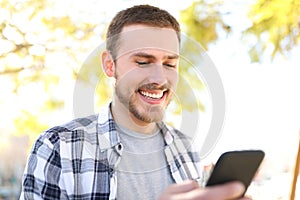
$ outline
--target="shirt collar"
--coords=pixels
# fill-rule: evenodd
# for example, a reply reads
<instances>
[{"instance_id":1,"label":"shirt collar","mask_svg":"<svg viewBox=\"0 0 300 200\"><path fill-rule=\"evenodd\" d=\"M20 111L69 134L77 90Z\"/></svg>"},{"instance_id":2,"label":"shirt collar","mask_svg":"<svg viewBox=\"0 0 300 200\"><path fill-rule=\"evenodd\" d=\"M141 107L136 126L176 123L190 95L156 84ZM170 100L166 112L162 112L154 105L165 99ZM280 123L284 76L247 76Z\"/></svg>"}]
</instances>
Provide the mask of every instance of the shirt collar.
<instances>
[{"instance_id":1,"label":"shirt collar","mask_svg":"<svg viewBox=\"0 0 300 200\"><path fill-rule=\"evenodd\" d=\"M100 111L98 115L97 124L98 141L101 152L114 147L115 146L121 143L120 138L116 130L116 125L111 113L111 103L109 103L109 104L100 109ZM166 144L169 145L173 143L174 137L173 129L169 127L163 122L160 122L156 124L158 125L158 126L162 131Z\"/></svg>"},{"instance_id":2,"label":"shirt collar","mask_svg":"<svg viewBox=\"0 0 300 200\"><path fill-rule=\"evenodd\" d=\"M159 122L161 123L157 123L157 125L162 131L164 138L165 141L167 145L168 145L172 144L174 139L174 135L172 131L170 130L174 130L173 129L167 126L164 122Z\"/></svg>"},{"instance_id":3,"label":"shirt collar","mask_svg":"<svg viewBox=\"0 0 300 200\"><path fill-rule=\"evenodd\" d=\"M100 109L100 111L98 115L97 126L98 139L99 145L101 152L111 148L119 144L120 144L120 139L118 134L116 130L115 121L114 121L112 116L110 106L111 108L111 103L109 103L109 104Z\"/></svg>"}]
</instances>

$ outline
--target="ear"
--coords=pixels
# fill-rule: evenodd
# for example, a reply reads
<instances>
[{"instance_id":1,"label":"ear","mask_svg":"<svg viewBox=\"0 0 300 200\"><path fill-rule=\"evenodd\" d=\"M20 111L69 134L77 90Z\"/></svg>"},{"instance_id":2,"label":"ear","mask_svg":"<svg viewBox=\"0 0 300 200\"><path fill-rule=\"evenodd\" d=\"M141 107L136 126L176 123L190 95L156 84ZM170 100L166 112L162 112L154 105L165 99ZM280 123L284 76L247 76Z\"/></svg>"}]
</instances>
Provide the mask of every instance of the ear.
<instances>
[{"instance_id":1,"label":"ear","mask_svg":"<svg viewBox=\"0 0 300 200\"><path fill-rule=\"evenodd\" d=\"M104 51L102 54L102 66L105 73L108 77L114 77L115 71L115 66L114 61L111 55L108 51Z\"/></svg>"}]
</instances>

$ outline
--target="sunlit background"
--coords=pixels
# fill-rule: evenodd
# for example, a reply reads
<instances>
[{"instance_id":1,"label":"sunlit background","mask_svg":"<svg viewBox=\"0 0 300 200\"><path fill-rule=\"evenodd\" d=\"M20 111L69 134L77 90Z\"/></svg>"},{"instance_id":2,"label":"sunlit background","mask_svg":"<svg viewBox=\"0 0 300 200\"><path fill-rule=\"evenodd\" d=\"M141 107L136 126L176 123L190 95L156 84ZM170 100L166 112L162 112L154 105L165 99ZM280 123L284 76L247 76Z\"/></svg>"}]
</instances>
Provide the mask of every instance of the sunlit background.
<instances>
[{"instance_id":1,"label":"sunlit background","mask_svg":"<svg viewBox=\"0 0 300 200\"><path fill-rule=\"evenodd\" d=\"M203 45L219 72L224 86L226 98L226 117L221 137L212 152L204 159L203 164L214 162L221 153L228 150L253 149L263 149L267 154L260 171L248 191L255 199L289 199L297 150L299 143L300 117L300 49L299 45L300 35L300 0L227 0L169 1L165 0L155 1L112 0L108 1L92 0L81 1L77 0L0 0L0 173L0 199L18 199L22 174L30 148L38 134L49 127L67 122L73 118L73 100L74 84L83 63L93 50L102 44L107 25L116 12L132 5L148 3L166 9L181 22L183 32ZM209 116L211 111L207 97L200 100L202 106L200 122L204 127L209 121L203 116ZM97 92L100 97L108 96L110 92L98 86ZM95 104L100 105L104 103L99 98Z\"/></svg>"}]
</instances>

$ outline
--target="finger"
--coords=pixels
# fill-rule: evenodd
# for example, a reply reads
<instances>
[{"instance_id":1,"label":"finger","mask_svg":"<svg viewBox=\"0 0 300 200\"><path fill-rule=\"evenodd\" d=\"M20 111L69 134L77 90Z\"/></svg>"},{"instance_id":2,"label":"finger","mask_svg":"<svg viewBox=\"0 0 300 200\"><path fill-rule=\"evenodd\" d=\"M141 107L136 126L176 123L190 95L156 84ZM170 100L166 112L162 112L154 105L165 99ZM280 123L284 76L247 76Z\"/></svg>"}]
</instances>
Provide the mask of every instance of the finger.
<instances>
[{"instance_id":1,"label":"finger","mask_svg":"<svg viewBox=\"0 0 300 200\"><path fill-rule=\"evenodd\" d=\"M250 197L243 197L238 200L252 200L252 198Z\"/></svg>"},{"instance_id":2,"label":"finger","mask_svg":"<svg viewBox=\"0 0 300 200\"><path fill-rule=\"evenodd\" d=\"M207 200L216 200L235 199L240 198L243 193L244 193L245 189L244 185L242 183L238 182L230 182L230 183L202 188L194 189L184 193L179 193L174 196L174 199L188 199L192 200L196 199ZM242 200L250 200L246 198L244 199L239 199Z\"/></svg>"},{"instance_id":3,"label":"finger","mask_svg":"<svg viewBox=\"0 0 300 200\"><path fill-rule=\"evenodd\" d=\"M183 183L173 184L168 187L166 191L167 193L172 194L183 193L188 192L195 189L199 187L197 183L195 181L191 180L186 180L188 181L181 182Z\"/></svg>"},{"instance_id":4,"label":"finger","mask_svg":"<svg viewBox=\"0 0 300 200\"><path fill-rule=\"evenodd\" d=\"M245 190L245 186L242 183L238 182L234 181L236 182L225 183L225 184L209 187L207 187L207 191L206 189L204 194L203 192L204 197L206 195L210 197L208 198L212 200L217 199L235 199L241 197Z\"/></svg>"}]
</instances>

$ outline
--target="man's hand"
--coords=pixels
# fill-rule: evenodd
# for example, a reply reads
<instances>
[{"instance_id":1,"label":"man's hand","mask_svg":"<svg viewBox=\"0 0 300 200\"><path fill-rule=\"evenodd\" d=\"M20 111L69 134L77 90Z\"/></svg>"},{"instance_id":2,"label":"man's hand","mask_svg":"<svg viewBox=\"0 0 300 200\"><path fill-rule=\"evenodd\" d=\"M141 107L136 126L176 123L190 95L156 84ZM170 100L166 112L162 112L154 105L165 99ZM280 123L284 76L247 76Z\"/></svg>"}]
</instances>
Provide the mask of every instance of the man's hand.
<instances>
[{"instance_id":1,"label":"man's hand","mask_svg":"<svg viewBox=\"0 0 300 200\"><path fill-rule=\"evenodd\" d=\"M194 181L188 180L190 181L184 181L183 183L170 185L159 198L159 200L215 200L230 200L238 199L244 192L245 188L243 184L238 182L232 182L220 185L203 188L200 188L196 182ZM241 197L243 198L239 198L239 200L250 200L250 199L246 197Z\"/></svg>"}]
</instances>

